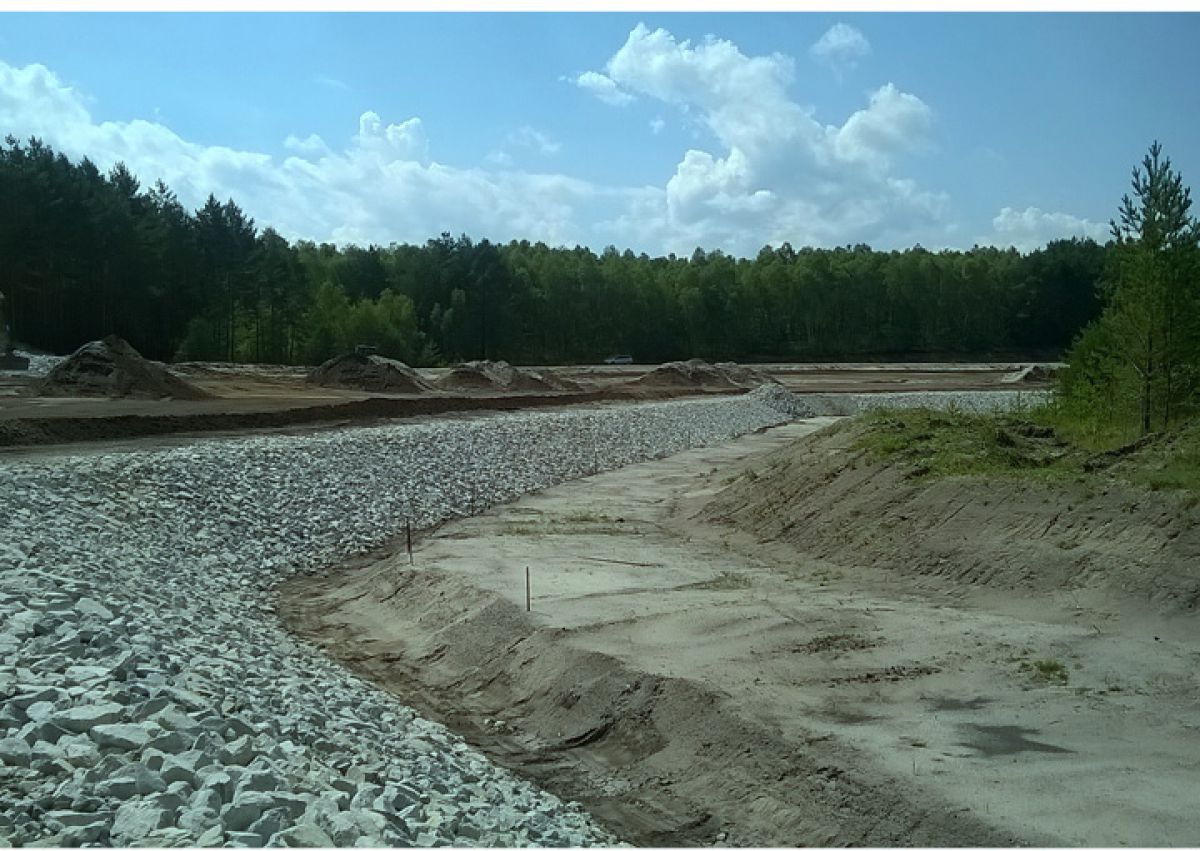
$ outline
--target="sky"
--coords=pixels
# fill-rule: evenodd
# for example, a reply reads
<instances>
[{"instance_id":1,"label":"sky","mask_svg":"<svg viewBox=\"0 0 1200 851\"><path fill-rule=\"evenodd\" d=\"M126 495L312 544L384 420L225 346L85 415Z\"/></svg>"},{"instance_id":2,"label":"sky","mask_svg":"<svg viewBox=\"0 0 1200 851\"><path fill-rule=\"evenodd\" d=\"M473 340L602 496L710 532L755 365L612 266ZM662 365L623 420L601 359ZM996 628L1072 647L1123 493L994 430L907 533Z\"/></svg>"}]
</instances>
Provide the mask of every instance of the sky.
<instances>
[{"instance_id":1,"label":"sky","mask_svg":"<svg viewBox=\"0 0 1200 851\"><path fill-rule=\"evenodd\" d=\"M1192 186L1200 169L1200 14L766 13L0 13L0 134L40 138L73 159L88 156L104 170L123 160L147 186L161 177L192 210L208 197L233 198L256 222L289 238L356 244L421 243L444 232L503 242L513 239L687 256L697 247L752 257L765 245L967 248L979 243L1030 250L1053 239L1086 235L1103 241L1134 168L1156 138Z\"/></svg>"}]
</instances>

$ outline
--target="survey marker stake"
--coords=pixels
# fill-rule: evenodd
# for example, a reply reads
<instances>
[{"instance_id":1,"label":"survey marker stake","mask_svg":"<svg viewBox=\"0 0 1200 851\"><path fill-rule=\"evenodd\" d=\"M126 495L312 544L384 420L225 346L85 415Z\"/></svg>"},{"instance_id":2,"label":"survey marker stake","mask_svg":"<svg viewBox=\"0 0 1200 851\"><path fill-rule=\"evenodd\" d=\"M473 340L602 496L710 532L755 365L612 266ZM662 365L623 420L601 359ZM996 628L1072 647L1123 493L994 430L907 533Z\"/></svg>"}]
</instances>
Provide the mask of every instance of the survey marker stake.
<instances>
[{"instance_id":1,"label":"survey marker stake","mask_svg":"<svg viewBox=\"0 0 1200 851\"><path fill-rule=\"evenodd\" d=\"M406 550L411 567L414 563L412 545L412 541L411 520L406 517Z\"/></svg>"},{"instance_id":2,"label":"survey marker stake","mask_svg":"<svg viewBox=\"0 0 1200 851\"><path fill-rule=\"evenodd\" d=\"M525 566L525 573L526 597L526 611L531 612L531 595L530 572L529 566Z\"/></svg>"}]
</instances>

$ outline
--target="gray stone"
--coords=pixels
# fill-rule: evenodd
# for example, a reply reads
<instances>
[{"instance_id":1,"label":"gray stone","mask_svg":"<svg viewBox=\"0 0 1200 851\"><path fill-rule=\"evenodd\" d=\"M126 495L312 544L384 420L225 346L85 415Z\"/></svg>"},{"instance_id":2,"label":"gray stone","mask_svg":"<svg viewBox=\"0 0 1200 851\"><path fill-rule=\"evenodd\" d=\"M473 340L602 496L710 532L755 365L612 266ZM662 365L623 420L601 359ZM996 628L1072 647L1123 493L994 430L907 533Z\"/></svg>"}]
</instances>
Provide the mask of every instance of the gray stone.
<instances>
[{"instance_id":1,"label":"gray stone","mask_svg":"<svg viewBox=\"0 0 1200 851\"><path fill-rule=\"evenodd\" d=\"M77 827L106 821L106 817L98 815L94 812L78 812L70 810L50 810L45 813L43 817L46 822L54 822L63 827Z\"/></svg>"},{"instance_id":2,"label":"gray stone","mask_svg":"<svg viewBox=\"0 0 1200 851\"><path fill-rule=\"evenodd\" d=\"M271 837L284 828L289 821L287 811L281 808L276 808L266 812L255 821L247 830L260 836L265 844Z\"/></svg>"},{"instance_id":3,"label":"gray stone","mask_svg":"<svg viewBox=\"0 0 1200 851\"><path fill-rule=\"evenodd\" d=\"M254 757L254 750L252 741L249 736L244 735L230 743L219 752L218 759L223 763L233 765L244 766L248 765Z\"/></svg>"},{"instance_id":4,"label":"gray stone","mask_svg":"<svg viewBox=\"0 0 1200 851\"><path fill-rule=\"evenodd\" d=\"M124 802L118 809L111 830L115 844L130 844L145 838L153 831L171 826L173 821L173 813L163 809L151 801L143 799Z\"/></svg>"},{"instance_id":5,"label":"gray stone","mask_svg":"<svg viewBox=\"0 0 1200 851\"><path fill-rule=\"evenodd\" d=\"M29 705L25 709L26 716L31 722L38 723L49 720L56 712L56 708L55 703L48 701L38 701Z\"/></svg>"},{"instance_id":6,"label":"gray stone","mask_svg":"<svg viewBox=\"0 0 1200 851\"><path fill-rule=\"evenodd\" d=\"M126 776L124 777L114 777L98 782L95 787L97 794L107 798L124 801L134 797L138 792L138 784L134 777Z\"/></svg>"},{"instance_id":7,"label":"gray stone","mask_svg":"<svg viewBox=\"0 0 1200 851\"><path fill-rule=\"evenodd\" d=\"M263 842L260 836L256 833L245 831L229 831L227 834L227 841L230 847L250 847L254 848L263 847Z\"/></svg>"},{"instance_id":8,"label":"gray stone","mask_svg":"<svg viewBox=\"0 0 1200 851\"><path fill-rule=\"evenodd\" d=\"M152 771L161 772L164 763L167 755L163 752L155 747L148 747L143 752L141 756L140 762Z\"/></svg>"},{"instance_id":9,"label":"gray stone","mask_svg":"<svg viewBox=\"0 0 1200 851\"><path fill-rule=\"evenodd\" d=\"M25 740L15 737L0 739L0 763L11 766L26 768L30 766L31 762L32 750L29 744Z\"/></svg>"},{"instance_id":10,"label":"gray stone","mask_svg":"<svg viewBox=\"0 0 1200 851\"><path fill-rule=\"evenodd\" d=\"M269 800L262 802L253 800L249 801L241 801L224 805L220 812L221 821L227 831L235 832L247 830L263 813L269 805Z\"/></svg>"},{"instance_id":11,"label":"gray stone","mask_svg":"<svg viewBox=\"0 0 1200 851\"><path fill-rule=\"evenodd\" d=\"M184 829L169 827L153 831L143 838L130 844L134 847L165 848L179 848L191 846L194 836Z\"/></svg>"},{"instance_id":12,"label":"gray stone","mask_svg":"<svg viewBox=\"0 0 1200 851\"><path fill-rule=\"evenodd\" d=\"M280 786L278 779L270 771L247 771L237 783L238 790L255 791L276 791Z\"/></svg>"},{"instance_id":13,"label":"gray stone","mask_svg":"<svg viewBox=\"0 0 1200 851\"><path fill-rule=\"evenodd\" d=\"M100 747L108 747L121 750L139 750L150 743L151 737L146 727L138 724L105 724L92 727L88 733Z\"/></svg>"},{"instance_id":14,"label":"gray stone","mask_svg":"<svg viewBox=\"0 0 1200 851\"><path fill-rule=\"evenodd\" d=\"M127 763L113 773L115 777L130 777L135 780L137 793L143 795L165 791L167 785L158 773L139 763Z\"/></svg>"},{"instance_id":15,"label":"gray stone","mask_svg":"<svg viewBox=\"0 0 1200 851\"><path fill-rule=\"evenodd\" d=\"M218 847L224 843L224 830L219 823L202 832L196 840L196 847L207 848Z\"/></svg>"},{"instance_id":16,"label":"gray stone","mask_svg":"<svg viewBox=\"0 0 1200 851\"><path fill-rule=\"evenodd\" d=\"M78 847L88 844L104 843L105 838L109 832L107 819L67 828L59 832L57 840L61 847Z\"/></svg>"},{"instance_id":17,"label":"gray stone","mask_svg":"<svg viewBox=\"0 0 1200 851\"><path fill-rule=\"evenodd\" d=\"M73 765L83 767L95 765L99 760L101 755L93 743L85 736L72 736L68 742L64 736L57 744L62 753L65 760Z\"/></svg>"},{"instance_id":18,"label":"gray stone","mask_svg":"<svg viewBox=\"0 0 1200 851\"><path fill-rule=\"evenodd\" d=\"M34 767L60 759L64 756L63 752L54 744L45 740L39 740L34 742L31 752L31 763Z\"/></svg>"},{"instance_id":19,"label":"gray stone","mask_svg":"<svg viewBox=\"0 0 1200 851\"><path fill-rule=\"evenodd\" d=\"M200 788L211 790L218 794L223 802L232 802L235 786L234 780L228 771L218 770L203 776L198 771L198 777L203 777Z\"/></svg>"},{"instance_id":20,"label":"gray stone","mask_svg":"<svg viewBox=\"0 0 1200 851\"><path fill-rule=\"evenodd\" d=\"M169 756L163 763L160 777L169 784L179 781L185 782L191 785L195 785L196 777L196 770L193 762L182 760Z\"/></svg>"},{"instance_id":21,"label":"gray stone","mask_svg":"<svg viewBox=\"0 0 1200 851\"><path fill-rule=\"evenodd\" d=\"M328 848L334 845L332 838L321 829L311 824L299 824L286 829L274 835L268 843L268 847L309 847Z\"/></svg>"},{"instance_id":22,"label":"gray stone","mask_svg":"<svg viewBox=\"0 0 1200 851\"><path fill-rule=\"evenodd\" d=\"M76 602L74 608L81 615L95 617L101 620L107 621L111 621L114 616L111 610L91 598L83 597Z\"/></svg>"},{"instance_id":23,"label":"gray stone","mask_svg":"<svg viewBox=\"0 0 1200 851\"><path fill-rule=\"evenodd\" d=\"M193 793L188 800L188 807L194 809L211 809L218 812L224 802L220 793L215 789L206 787L198 790Z\"/></svg>"},{"instance_id":24,"label":"gray stone","mask_svg":"<svg viewBox=\"0 0 1200 851\"><path fill-rule=\"evenodd\" d=\"M48 719L61 728L72 733L85 733L96 725L105 725L117 723L122 719L126 708L116 702L109 702L75 707L54 713Z\"/></svg>"},{"instance_id":25,"label":"gray stone","mask_svg":"<svg viewBox=\"0 0 1200 851\"><path fill-rule=\"evenodd\" d=\"M177 823L180 828L187 830L193 835L201 835L212 827L221 825L219 814L217 810L206 807L195 807L190 805L178 816Z\"/></svg>"}]
</instances>

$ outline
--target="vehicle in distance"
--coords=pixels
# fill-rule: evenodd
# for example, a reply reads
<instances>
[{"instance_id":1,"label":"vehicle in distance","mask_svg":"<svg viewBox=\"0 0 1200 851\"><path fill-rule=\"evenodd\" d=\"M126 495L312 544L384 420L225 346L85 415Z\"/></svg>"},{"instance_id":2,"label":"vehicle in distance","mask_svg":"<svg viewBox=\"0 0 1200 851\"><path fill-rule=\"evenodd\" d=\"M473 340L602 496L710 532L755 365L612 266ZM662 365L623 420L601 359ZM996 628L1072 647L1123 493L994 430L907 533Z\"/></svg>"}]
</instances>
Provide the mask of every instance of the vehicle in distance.
<instances>
[{"instance_id":1,"label":"vehicle in distance","mask_svg":"<svg viewBox=\"0 0 1200 851\"><path fill-rule=\"evenodd\" d=\"M612 355L604 359L604 363L608 365L626 365L634 363L631 355Z\"/></svg>"}]
</instances>

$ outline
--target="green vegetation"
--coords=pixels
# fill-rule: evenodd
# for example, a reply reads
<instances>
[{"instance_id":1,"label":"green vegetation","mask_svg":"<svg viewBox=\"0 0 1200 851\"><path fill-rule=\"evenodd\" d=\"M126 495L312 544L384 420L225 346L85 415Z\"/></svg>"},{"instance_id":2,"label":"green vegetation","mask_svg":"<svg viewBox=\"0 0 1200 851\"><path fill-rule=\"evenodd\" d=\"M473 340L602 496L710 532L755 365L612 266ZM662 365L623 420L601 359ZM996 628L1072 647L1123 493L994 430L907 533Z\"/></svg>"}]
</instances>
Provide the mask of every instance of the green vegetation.
<instances>
[{"instance_id":1,"label":"green vegetation","mask_svg":"<svg viewBox=\"0 0 1200 851\"><path fill-rule=\"evenodd\" d=\"M993 415L922 411L876 411L864 417L865 429L857 444L879 456L911 463L913 475L1016 475L1069 478L1081 481L1112 475L1144 488L1200 493L1200 224L1190 213L1190 193L1156 142L1133 176L1133 197L1125 196L1113 226L1114 244L1101 290L1104 306L1101 315L1083 330L1069 351L1069 363L1053 400L1025 411Z\"/></svg>"},{"instance_id":2,"label":"green vegetation","mask_svg":"<svg viewBox=\"0 0 1200 851\"><path fill-rule=\"evenodd\" d=\"M1200 495L1200 421L1190 421L1163 433L1115 448L1091 446L1060 427L1063 416L1055 406L1046 406L1022 412L988 414L920 409L870 411L860 418L863 426L855 445L879 457L909 465L913 478L961 475L1015 476L1098 484L1111 476L1150 490L1178 490Z\"/></svg>"},{"instance_id":3,"label":"green vegetation","mask_svg":"<svg viewBox=\"0 0 1200 851\"><path fill-rule=\"evenodd\" d=\"M1047 476L1068 476L1080 473L1086 454L1059 438L1053 428L1037 421L1034 415L1021 413L987 414L921 409L896 410L881 409L863 415L865 427L857 443L879 457L898 460L911 465L913 476L1037 474Z\"/></svg>"},{"instance_id":4,"label":"green vegetation","mask_svg":"<svg viewBox=\"0 0 1200 851\"><path fill-rule=\"evenodd\" d=\"M1119 220L1111 223L1115 244L1103 286L1104 309L1099 318L1085 329L1070 350L1069 367L1061 382L1058 417L1082 439L1097 443L1118 444L1131 436L1165 430L1200 413L1200 223L1191 214L1190 192L1156 142L1132 176L1133 197L1125 196L1119 209Z\"/></svg>"},{"instance_id":5,"label":"green vegetation","mask_svg":"<svg viewBox=\"0 0 1200 851\"><path fill-rule=\"evenodd\" d=\"M1067 669L1062 663L1052 660L1037 660L1032 662L1024 661L1020 663L1019 668L1030 673L1035 680L1048 683L1066 684L1069 680L1069 673Z\"/></svg>"},{"instance_id":6,"label":"green vegetation","mask_svg":"<svg viewBox=\"0 0 1200 851\"><path fill-rule=\"evenodd\" d=\"M877 358L925 353L961 357L1023 352L1039 357L1058 355L1101 308L1097 285L1112 249L1088 240L1057 241L1026 255L1002 249L875 251L864 245L828 249L765 247L752 259L698 249L689 257L661 257L516 241L501 245L443 234L421 245L343 246L289 240L255 223L234 201L211 198L197 211L188 211L162 181L147 189L121 164L105 175L88 159L74 163L34 138L23 144L10 137L0 150L0 287L16 340L59 354L109 333L119 333L150 358L315 363L356 343L376 344L383 353L420 365L484 357L523 363L593 362L618 352L646 363L695 356L718 360Z\"/></svg>"}]
</instances>

